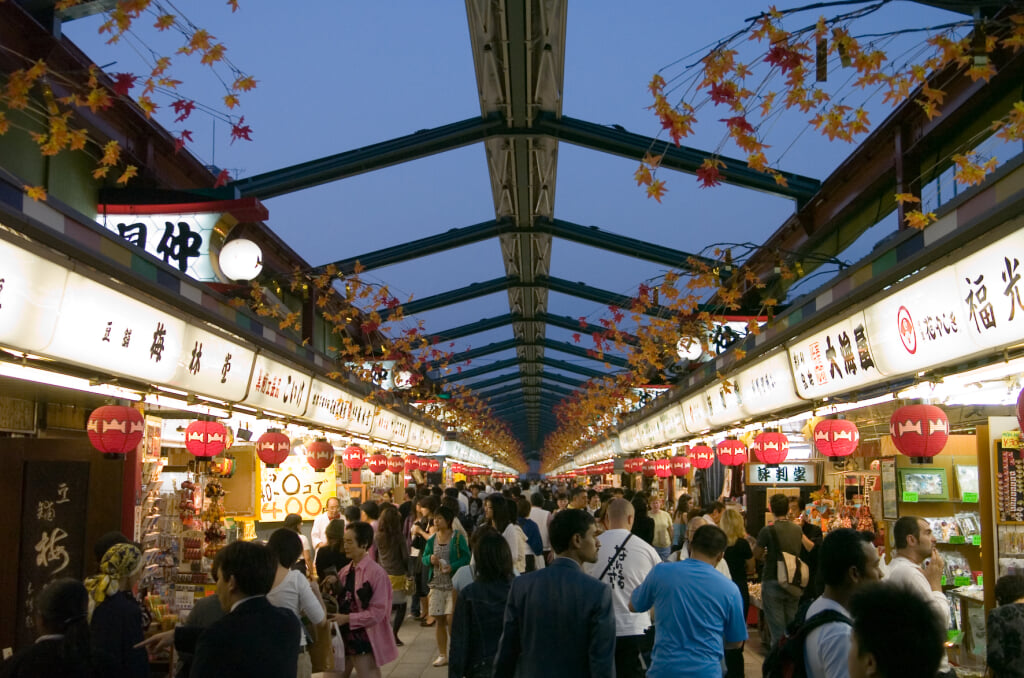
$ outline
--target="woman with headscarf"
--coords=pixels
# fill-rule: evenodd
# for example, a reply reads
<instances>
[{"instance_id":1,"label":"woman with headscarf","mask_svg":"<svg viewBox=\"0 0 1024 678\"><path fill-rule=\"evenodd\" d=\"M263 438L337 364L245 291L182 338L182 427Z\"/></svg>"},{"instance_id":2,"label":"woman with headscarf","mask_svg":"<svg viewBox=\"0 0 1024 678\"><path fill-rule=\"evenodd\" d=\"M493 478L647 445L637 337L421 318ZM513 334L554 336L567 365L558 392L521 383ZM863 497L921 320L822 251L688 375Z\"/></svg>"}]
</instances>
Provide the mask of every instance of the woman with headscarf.
<instances>
[{"instance_id":1,"label":"woman with headscarf","mask_svg":"<svg viewBox=\"0 0 1024 678\"><path fill-rule=\"evenodd\" d=\"M100 574L86 579L85 586L90 595L90 627L92 647L98 675L132 678L144 678L149 676L149 664L146 649L134 647L143 641L142 610L133 593L140 580L143 562L141 550L133 544L121 543L113 546L105 553L100 564Z\"/></svg>"},{"instance_id":2,"label":"woman with headscarf","mask_svg":"<svg viewBox=\"0 0 1024 678\"><path fill-rule=\"evenodd\" d=\"M297 570L311 577L314 570L313 555L309 540L301 531L302 522L302 518L300 514L289 514L285 516L282 528L293 531L298 534L302 547L302 551L301 558L296 560L290 567Z\"/></svg>"},{"instance_id":3,"label":"woman with headscarf","mask_svg":"<svg viewBox=\"0 0 1024 678\"><path fill-rule=\"evenodd\" d=\"M82 583L74 579L64 578L49 582L34 601L36 626L40 633L34 644L24 648L0 666L0 677L5 678L33 678L57 676L64 678L90 678L94 675L91 656L89 623L87 618L89 595Z\"/></svg>"}]
</instances>

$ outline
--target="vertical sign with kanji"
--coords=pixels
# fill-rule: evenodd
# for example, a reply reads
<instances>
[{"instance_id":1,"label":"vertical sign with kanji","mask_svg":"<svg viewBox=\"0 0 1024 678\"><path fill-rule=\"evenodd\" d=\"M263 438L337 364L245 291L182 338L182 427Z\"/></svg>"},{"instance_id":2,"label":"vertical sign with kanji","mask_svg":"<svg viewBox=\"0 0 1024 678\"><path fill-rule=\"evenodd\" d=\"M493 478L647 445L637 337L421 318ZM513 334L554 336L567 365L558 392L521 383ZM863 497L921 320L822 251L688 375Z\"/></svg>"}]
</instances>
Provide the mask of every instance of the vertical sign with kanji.
<instances>
[{"instance_id":1,"label":"vertical sign with kanji","mask_svg":"<svg viewBox=\"0 0 1024 678\"><path fill-rule=\"evenodd\" d=\"M53 579L63 577L82 579L85 565L85 536L90 466L89 462L43 461L29 461L24 464L22 509L19 527L21 531L18 573L18 592L16 642L19 647L28 646L38 634L34 619L34 601L37 594Z\"/></svg>"}]
</instances>

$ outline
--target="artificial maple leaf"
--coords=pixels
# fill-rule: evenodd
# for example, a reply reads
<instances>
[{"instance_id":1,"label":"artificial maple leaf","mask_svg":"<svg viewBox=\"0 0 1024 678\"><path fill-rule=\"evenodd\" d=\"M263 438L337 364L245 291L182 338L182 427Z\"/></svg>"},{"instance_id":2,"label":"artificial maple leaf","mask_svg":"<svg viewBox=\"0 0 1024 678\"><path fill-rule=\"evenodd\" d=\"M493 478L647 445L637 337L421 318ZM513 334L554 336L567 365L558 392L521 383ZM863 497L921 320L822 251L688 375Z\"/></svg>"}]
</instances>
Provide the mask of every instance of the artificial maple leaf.
<instances>
[{"instance_id":1,"label":"artificial maple leaf","mask_svg":"<svg viewBox=\"0 0 1024 678\"><path fill-rule=\"evenodd\" d=\"M653 176L649 168L645 165L641 164L634 174L634 178L637 182L637 186L644 185L650 186L653 181Z\"/></svg>"},{"instance_id":2,"label":"artificial maple leaf","mask_svg":"<svg viewBox=\"0 0 1024 678\"><path fill-rule=\"evenodd\" d=\"M175 21L175 16L170 14L164 14L159 16L157 20L154 24L154 27L161 31L167 30L173 26Z\"/></svg>"},{"instance_id":3,"label":"artificial maple leaf","mask_svg":"<svg viewBox=\"0 0 1024 678\"><path fill-rule=\"evenodd\" d=\"M911 203L919 203L921 202L920 198L916 196L911 193L898 193L894 195L896 203L901 205Z\"/></svg>"},{"instance_id":4,"label":"artificial maple leaf","mask_svg":"<svg viewBox=\"0 0 1024 678\"><path fill-rule=\"evenodd\" d=\"M103 155L99 162L102 166L111 166L116 165L120 157L120 148L119 143L115 140L110 140L104 146L103 151Z\"/></svg>"},{"instance_id":5,"label":"artificial maple leaf","mask_svg":"<svg viewBox=\"0 0 1024 678\"><path fill-rule=\"evenodd\" d=\"M185 46L179 48L178 52L189 55L197 51L204 51L209 50L213 36L209 32L204 29L199 29L194 32L189 41Z\"/></svg>"},{"instance_id":6,"label":"artificial maple leaf","mask_svg":"<svg viewBox=\"0 0 1024 678\"><path fill-rule=\"evenodd\" d=\"M226 46L222 43L217 43L204 52L201 58L201 63L208 65L212 65L224 59L224 54L226 51Z\"/></svg>"},{"instance_id":7,"label":"artificial maple leaf","mask_svg":"<svg viewBox=\"0 0 1024 678\"><path fill-rule=\"evenodd\" d=\"M171 104L172 108L177 115L174 122L181 122L187 119L195 108L196 104L193 100L178 99Z\"/></svg>"},{"instance_id":8,"label":"artificial maple leaf","mask_svg":"<svg viewBox=\"0 0 1024 678\"><path fill-rule=\"evenodd\" d=\"M214 188L218 188L225 185L229 182L231 178L228 170L224 169L223 168L217 176L214 186Z\"/></svg>"},{"instance_id":9,"label":"artificial maple leaf","mask_svg":"<svg viewBox=\"0 0 1024 678\"><path fill-rule=\"evenodd\" d=\"M711 101L717 105L722 103L731 104L736 98L736 90L735 85L731 82L726 81L722 83L713 83L709 90L709 94Z\"/></svg>"},{"instance_id":10,"label":"artificial maple leaf","mask_svg":"<svg viewBox=\"0 0 1024 678\"><path fill-rule=\"evenodd\" d=\"M23 189L28 197L35 201L45 201L47 197L47 193L45 188L41 186L34 186L24 185Z\"/></svg>"},{"instance_id":11,"label":"artificial maple leaf","mask_svg":"<svg viewBox=\"0 0 1024 678\"><path fill-rule=\"evenodd\" d=\"M109 172L110 167L106 166L102 166L104 167L99 167L93 170L92 177L97 180L105 178Z\"/></svg>"},{"instance_id":12,"label":"artificial maple leaf","mask_svg":"<svg viewBox=\"0 0 1024 678\"><path fill-rule=\"evenodd\" d=\"M237 123L232 124L232 128L230 133L231 137L231 143L238 139L244 139L251 142L251 136L252 130L250 126L244 124L244 116L242 116Z\"/></svg>"},{"instance_id":13,"label":"artificial maple leaf","mask_svg":"<svg viewBox=\"0 0 1024 678\"><path fill-rule=\"evenodd\" d=\"M134 86L139 77L129 73L115 73L111 75L114 80L111 88L117 95L127 96L130 91Z\"/></svg>"},{"instance_id":14,"label":"artificial maple leaf","mask_svg":"<svg viewBox=\"0 0 1024 678\"><path fill-rule=\"evenodd\" d=\"M227 0L227 4L231 7L233 13L237 11L238 11L239 7L238 2L240 1L238 0Z\"/></svg>"},{"instance_id":15,"label":"artificial maple leaf","mask_svg":"<svg viewBox=\"0 0 1024 678\"><path fill-rule=\"evenodd\" d=\"M250 91L256 87L257 81L251 76L240 76L233 82L231 89L235 91L241 91L245 92Z\"/></svg>"},{"instance_id":16,"label":"artificial maple leaf","mask_svg":"<svg viewBox=\"0 0 1024 678\"><path fill-rule=\"evenodd\" d=\"M151 72L151 77L159 77L170 67L171 63L170 57L163 56L158 58L152 71Z\"/></svg>"},{"instance_id":17,"label":"artificial maple leaf","mask_svg":"<svg viewBox=\"0 0 1024 678\"><path fill-rule=\"evenodd\" d=\"M648 187L646 192L649 198L653 198L660 204L662 198L667 191L664 180L654 180Z\"/></svg>"},{"instance_id":18,"label":"artificial maple leaf","mask_svg":"<svg viewBox=\"0 0 1024 678\"><path fill-rule=\"evenodd\" d=\"M6 134L9 129L10 124L5 115L1 110L0 113L0 135Z\"/></svg>"},{"instance_id":19,"label":"artificial maple leaf","mask_svg":"<svg viewBox=\"0 0 1024 678\"><path fill-rule=\"evenodd\" d=\"M918 209L914 211L908 211L905 215L905 221L908 227L919 230L922 230L930 224L937 220L937 218L934 212L924 213Z\"/></svg>"},{"instance_id":20,"label":"artificial maple leaf","mask_svg":"<svg viewBox=\"0 0 1024 678\"><path fill-rule=\"evenodd\" d=\"M1013 106L1009 114L1002 119L994 123L993 127L997 132L996 136L1006 141L1016 141L1024 139L1024 101L1017 101Z\"/></svg>"},{"instance_id":21,"label":"artificial maple leaf","mask_svg":"<svg viewBox=\"0 0 1024 678\"><path fill-rule=\"evenodd\" d=\"M745 116L740 115L728 118L720 119L720 122L725 122L728 128L732 131L736 131L748 134L754 133L754 128L747 120Z\"/></svg>"},{"instance_id":22,"label":"artificial maple leaf","mask_svg":"<svg viewBox=\"0 0 1024 678\"><path fill-rule=\"evenodd\" d=\"M131 179L137 176L138 170L137 166L133 165L128 165L123 172L116 181L116 183L124 185Z\"/></svg>"},{"instance_id":23,"label":"artificial maple leaf","mask_svg":"<svg viewBox=\"0 0 1024 678\"><path fill-rule=\"evenodd\" d=\"M191 130L183 130L179 136L175 138L175 152L180 151L187 143L191 143L193 141L192 134Z\"/></svg>"},{"instance_id":24,"label":"artificial maple leaf","mask_svg":"<svg viewBox=\"0 0 1024 678\"><path fill-rule=\"evenodd\" d=\"M696 171L697 178L702 188L714 187L720 184L722 179L719 168L724 168L725 164L721 160L708 158L704 160L702 164Z\"/></svg>"}]
</instances>

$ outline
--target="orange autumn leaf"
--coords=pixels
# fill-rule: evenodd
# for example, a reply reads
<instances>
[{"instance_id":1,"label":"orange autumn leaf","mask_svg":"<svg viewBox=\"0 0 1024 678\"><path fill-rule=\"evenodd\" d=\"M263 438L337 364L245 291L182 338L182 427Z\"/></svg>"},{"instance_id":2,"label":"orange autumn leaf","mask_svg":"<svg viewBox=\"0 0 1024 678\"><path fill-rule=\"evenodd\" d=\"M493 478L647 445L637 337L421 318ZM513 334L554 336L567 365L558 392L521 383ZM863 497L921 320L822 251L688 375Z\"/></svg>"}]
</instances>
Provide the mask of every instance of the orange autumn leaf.
<instances>
[{"instance_id":1,"label":"orange autumn leaf","mask_svg":"<svg viewBox=\"0 0 1024 678\"><path fill-rule=\"evenodd\" d=\"M119 143L115 140L111 140L104 145L103 151L103 155L99 162L102 166L111 166L118 163L120 156L120 148Z\"/></svg>"},{"instance_id":2,"label":"orange autumn leaf","mask_svg":"<svg viewBox=\"0 0 1024 678\"><path fill-rule=\"evenodd\" d=\"M910 193L898 193L894 196L897 204L901 205L911 203L919 203L921 202L920 198Z\"/></svg>"},{"instance_id":3,"label":"orange autumn leaf","mask_svg":"<svg viewBox=\"0 0 1024 678\"><path fill-rule=\"evenodd\" d=\"M923 213L920 209L914 211L910 211L905 214L905 222L909 228L922 230L938 219L934 212Z\"/></svg>"},{"instance_id":4,"label":"orange autumn leaf","mask_svg":"<svg viewBox=\"0 0 1024 678\"><path fill-rule=\"evenodd\" d=\"M124 185L131 179L137 176L138 170L137 166L133 165L129 165L125 167L123 172L116 181L116 183Z\"/></svg>"},{"instance_id":5,"label":"orange autumn leaf","mask_svg":"<svg viewBox=\"0 0 1024 678\"><path fill-rule=\"evenodd\" d=\"M164 14L159 16L153 27L160 31L166 30L172 27L175 21L175 16L170 14Z\"/></svg>"},{"instance_id":6,"label":"orange autumn leaf","mask_svg":"<svg viewBox=\"0 0 1024 678\"><path fill-rule=\"evenodd\" d=\"M45 188L41 186L34 186L24 185L23 189L28 197L35 201L44 201L47 197L47 193Z\"/></svg>"}]
</instances>

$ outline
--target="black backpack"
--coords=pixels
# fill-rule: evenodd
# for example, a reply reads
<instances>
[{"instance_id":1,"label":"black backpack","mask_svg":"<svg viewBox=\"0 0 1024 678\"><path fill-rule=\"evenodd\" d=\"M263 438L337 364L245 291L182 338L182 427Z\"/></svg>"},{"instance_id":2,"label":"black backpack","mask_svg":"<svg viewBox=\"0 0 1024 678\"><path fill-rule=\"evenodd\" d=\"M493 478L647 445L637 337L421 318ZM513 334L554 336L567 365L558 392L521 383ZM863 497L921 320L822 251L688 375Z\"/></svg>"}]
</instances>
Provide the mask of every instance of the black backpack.
<instances>
[{"instance_id":1,"label":"black backpack","mask_svg":"<svg viewBox=\"0 0 1024 678\"><path fill-rule=\"evenodd\" d=\"M773 646L763 664L762 671L763 678L806 678L807 674L804 658L804 652L806 640L811 631L823 625L837 622L852 625L851 620L845 615L835 610L825 610L799 623L792 624L778 643Z\"/></svg>"}]
</instances>

